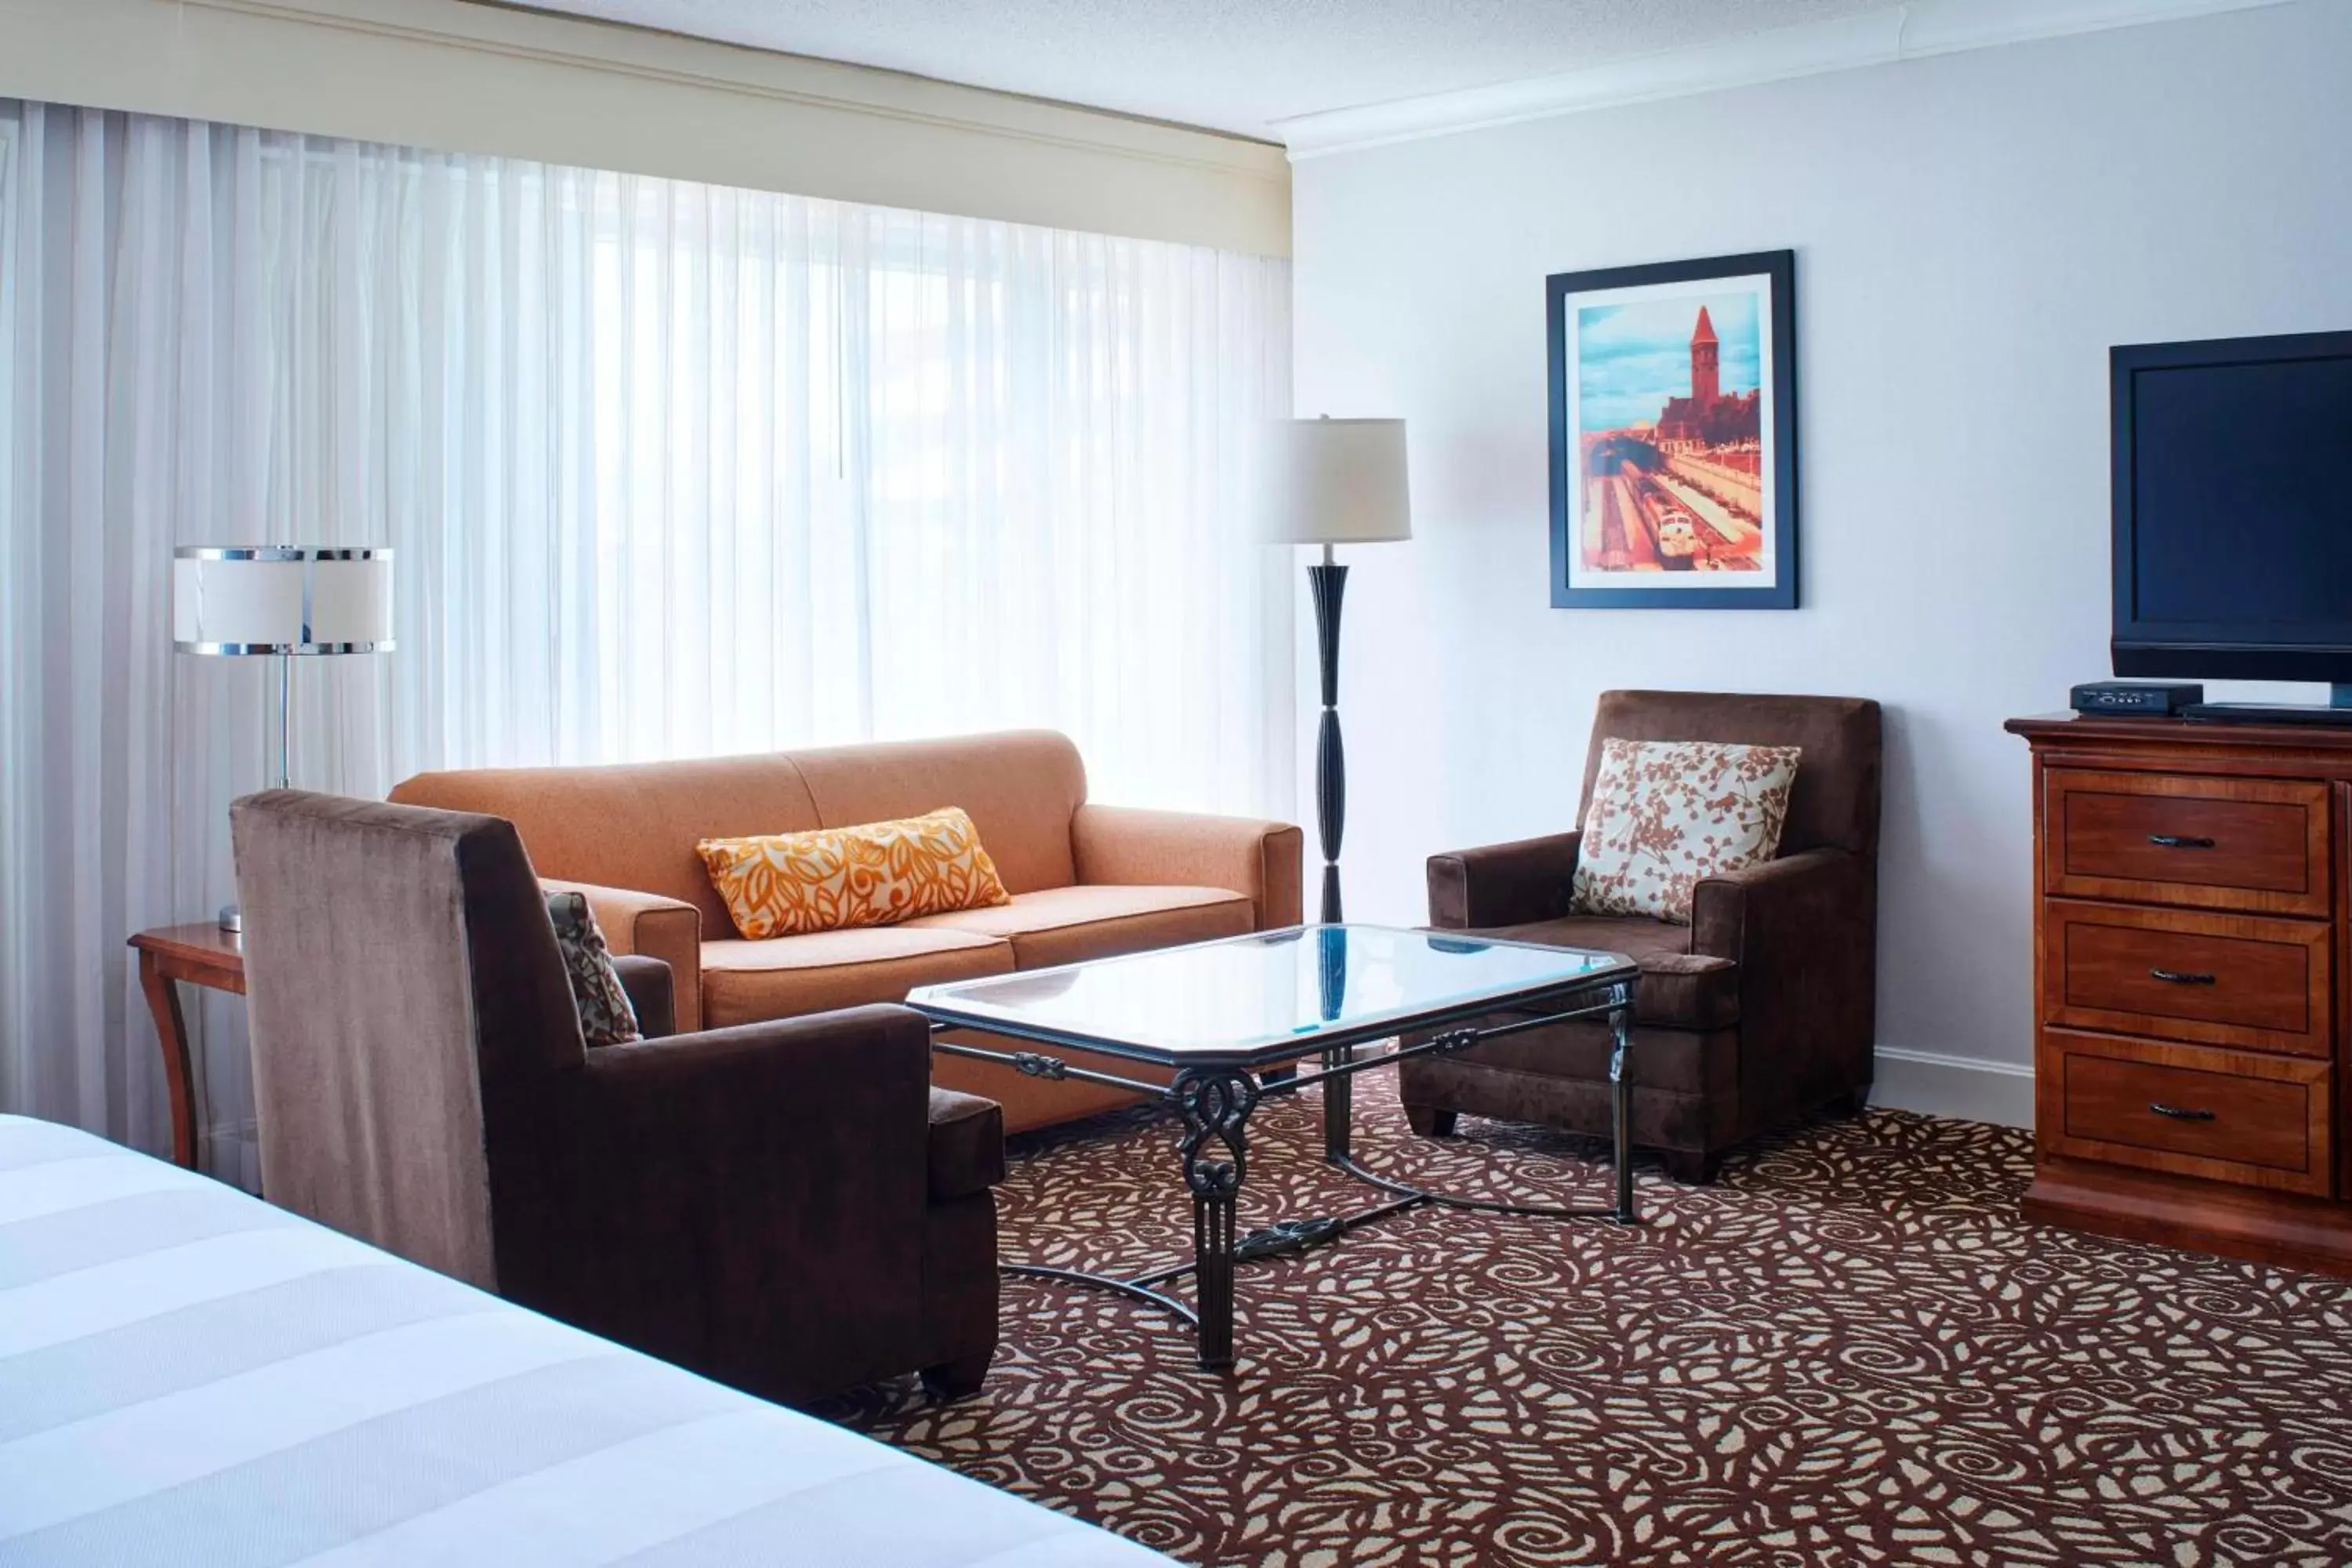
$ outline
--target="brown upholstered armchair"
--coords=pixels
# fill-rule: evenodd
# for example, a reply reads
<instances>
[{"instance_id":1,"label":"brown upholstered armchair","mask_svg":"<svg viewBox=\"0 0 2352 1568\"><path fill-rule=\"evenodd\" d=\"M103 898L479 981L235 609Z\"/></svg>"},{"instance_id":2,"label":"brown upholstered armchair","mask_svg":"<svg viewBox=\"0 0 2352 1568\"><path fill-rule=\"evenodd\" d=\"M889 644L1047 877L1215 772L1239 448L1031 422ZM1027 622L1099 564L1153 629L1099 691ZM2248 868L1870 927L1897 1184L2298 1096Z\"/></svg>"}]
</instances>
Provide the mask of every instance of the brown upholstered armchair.
<instances>
[{"instance_id":1,"label":"brown upholstered armchair","mask_svg":"<svg viewBox=\"0 0 2352 1568\"><path fill-rule=\"evenodd\" d=\"M1579 821L1590 805L1604 738L1795 745L1802 751L1777 859L1697 885L1691 925L1571 913L1570 889L1580 841L1576 832L1432 857L1427 868L1432 925L1532 942L1626 952L1641 963L1631 1064L1634 1142L1664 1152L1670 1174L1688 1183L1711 1181L1724 1151L1752 1134L1817 1109L1853 1112L1865 1103L1873 1075L1877 851L1881 768L1880 710L1872 700L1617 690L1601 696L1588 752ZM1610 1129L1607 1026L1596 1018L1507 1037L1453 1056L1413 1058L1400 1065L1400 1092L1416 1131L1446 1136L1460 1112L1553 1125L1601 1136Z\"/></svg>"},{"instance_id":2,"label":"brown upholstered armchair","mask_svg":"<svg viewBox=\"0 0 2352 1568\"><path fill-rule=\"evenodd\" d=\"M977 1387L998 1335L993 1184L1003 1173L1001 1119L993 1102L929 1088L928 1026L916 1013L884 1005L586 1049L539 882L510 823L489 816L274 790L232 806L265 1192L276 1203L423 1264L716 1379L772 1398L805 1399L912 1369L941 1394ZM639 960L626 976L651 1027L667 1027L666 965Z\"/></svg>"}]
</instances>

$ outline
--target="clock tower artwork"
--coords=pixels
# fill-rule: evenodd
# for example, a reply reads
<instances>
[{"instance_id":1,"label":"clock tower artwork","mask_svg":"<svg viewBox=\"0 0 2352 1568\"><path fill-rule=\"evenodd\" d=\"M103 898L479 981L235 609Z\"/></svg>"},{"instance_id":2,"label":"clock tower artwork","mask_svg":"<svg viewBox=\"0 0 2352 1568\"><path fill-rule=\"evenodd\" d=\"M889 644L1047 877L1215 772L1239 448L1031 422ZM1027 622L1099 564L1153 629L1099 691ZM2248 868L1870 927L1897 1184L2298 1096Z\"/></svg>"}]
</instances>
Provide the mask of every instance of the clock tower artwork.
<instances>
[{"instance_id":1,"label":"clock tower artwork","mask_svg":"<svg viewBox=\"0 0 2352 1568\"><path fill-rule=\"evenodd\" d=\"M1721 343L1709 310L1705 303L1698 305L1688 342L1689 395L1666 398L1655 422L1652 437L1662 450L1674 453L1744 446L1752 450L1760 432L1760 399L1759 390L1725 394L1721 378Z\"/></svg>"},{"instance_id":2,"label":"clock tower artwork","mask_svg":"<svg viewBox=\"0 0 2352 1568\"><path fill-rule=\"evenodd\" d=\"M1550 349L1553 479L1552 603L1557 607L1794 608L1796 602L1795 556L1793 252L1773 252L1557 274L1546 279Z\"/></svg>"},{"instance_id":3,"label":"clock tower artwork","mask_svg":"<svg viewBox=\"0 0 2352 1568\"><path fill-rule=\"evenodd\" d=\"M1708 408L1719 398L1719 342L1706 307L1701 305L1690 345L1691 369L1691 402L1701 408Z\"/></svg>"}]
</instances>

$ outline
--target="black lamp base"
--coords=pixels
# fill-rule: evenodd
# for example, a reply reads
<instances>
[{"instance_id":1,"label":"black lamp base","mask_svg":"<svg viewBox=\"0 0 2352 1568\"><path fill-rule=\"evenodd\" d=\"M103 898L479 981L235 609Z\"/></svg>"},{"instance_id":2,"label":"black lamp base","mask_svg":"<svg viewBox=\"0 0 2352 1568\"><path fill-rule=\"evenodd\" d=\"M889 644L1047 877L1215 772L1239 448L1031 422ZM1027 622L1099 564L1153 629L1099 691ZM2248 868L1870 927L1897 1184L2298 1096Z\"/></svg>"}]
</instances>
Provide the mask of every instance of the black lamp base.
<instances>
[{"instance_id":1,"label":"black lamp base","mask_svg":"<svg viewBox=\"0 0 2352 1568\"><path fill-rule=\"evenodd\" d=\"M1345 797L1344 750L1337 708L1340 618L1348 568L1330 560L1307 567L1315 606L1320 671L1321 710L1317 747L1317 810L1319 845L1324 861L1321 892L1321 922L1338 924L1343 918L1339 861L1344 828Z\"/></svg>"}]
</instances>

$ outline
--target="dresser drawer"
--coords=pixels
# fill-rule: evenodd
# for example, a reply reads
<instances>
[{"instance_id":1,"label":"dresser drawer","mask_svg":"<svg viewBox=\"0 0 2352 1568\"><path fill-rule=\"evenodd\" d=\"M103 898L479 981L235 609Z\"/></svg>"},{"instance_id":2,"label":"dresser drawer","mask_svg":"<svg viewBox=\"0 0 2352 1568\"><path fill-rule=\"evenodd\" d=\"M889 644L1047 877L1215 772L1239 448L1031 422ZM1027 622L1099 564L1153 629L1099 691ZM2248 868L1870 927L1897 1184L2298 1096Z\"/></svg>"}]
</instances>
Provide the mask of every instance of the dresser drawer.
<instances>
[{"instance_id":1,"label":"dresser drawer","mask_svg":"<svg viewBox=\"0 0 2352 1568\"><path fill-rule=\"evenodd\" d=\"M2052 768L2045 773L2044 883L2048 894L2321 917L2330 914L2327 787L2316 783Z\"/></svg>"},{"instance_id":2,"label":"dresser drawer","mask_svg":"<svg viewBox=\"0 0 2352 1568\"><path fill-rule=\"evenodd\" d=\"M2333 1049L2327 926L2299 921L2047 900L2042 922L2044 1020L2053 1024L2325 1058Z\"/></svg>"},{"instance_id":3,"label":"dresser drawer","mask_svg":"<svg viewBox=\"0 0 2352 1568\"><path fill-rule=\"evenodd\" d=\"M2051 1029L2044 1037L2037 1113L2047 1143L2057 1153L2240 1184L2323 1195L2331 1191L2328 1115L2330 1071L2324 1063L2201 1047L2111 1039Z\"/></svg>"}]
</instances>

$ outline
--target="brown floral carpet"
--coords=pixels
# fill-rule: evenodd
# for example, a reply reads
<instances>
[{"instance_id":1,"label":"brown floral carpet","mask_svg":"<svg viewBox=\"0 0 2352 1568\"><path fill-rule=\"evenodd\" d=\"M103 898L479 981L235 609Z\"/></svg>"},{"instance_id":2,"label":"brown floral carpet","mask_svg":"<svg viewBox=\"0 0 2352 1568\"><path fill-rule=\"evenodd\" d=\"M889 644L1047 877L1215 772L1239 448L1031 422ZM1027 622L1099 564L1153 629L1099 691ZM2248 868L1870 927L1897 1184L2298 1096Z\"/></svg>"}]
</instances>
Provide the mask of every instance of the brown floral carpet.
<instances>
[{"instance_id":1,"label":"brown floral carpet","mask_svg":"<svg viewBox=\"0 0 2352 1568\"><path fill-rule=\"evenodd\" d=\"M1204 1565L1598 1563L2352 1563L2352 1284L2028 1226L2016 1213L2031 1164L2026 1134L1883 1110L1856 1121L1813 1125L1736 1160L1713 1189L1681 1188L1643 1169L1642 1229L1422 1210L1241 1275L1238 1372L1205 1375L1163 1315L1108 1293L1008 1279L1003 1347L982 1395L931 1405L908 1381L827 1413L927 1458ZM1022 1146L1000 1198L1005 1258L1133 1268L1183 1254L1191 1227L1166 1120L1132 1111ZM1379 1073L1359 1079L1358 1152L1370 1163L1461 1193L1547 1202L1605 1202L1607 1163L1586 1140L1465 1118L1460 1141L1414 1139ZM1319 1163L1319 1105L1312 1092L1265 1106L1255 1121L1242 1223L1359 1206L1366 1193Z\"/></svg>"}]
</instances>

